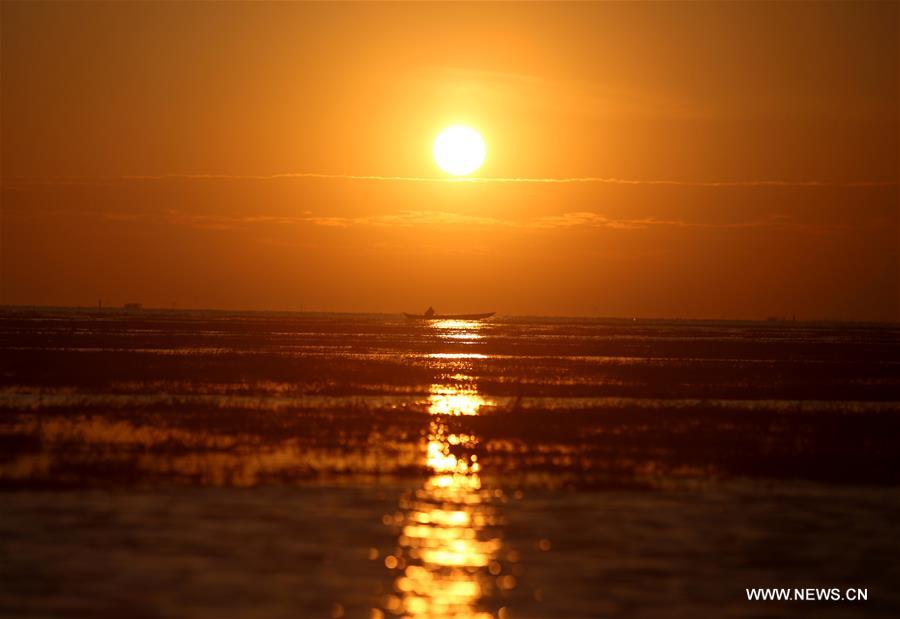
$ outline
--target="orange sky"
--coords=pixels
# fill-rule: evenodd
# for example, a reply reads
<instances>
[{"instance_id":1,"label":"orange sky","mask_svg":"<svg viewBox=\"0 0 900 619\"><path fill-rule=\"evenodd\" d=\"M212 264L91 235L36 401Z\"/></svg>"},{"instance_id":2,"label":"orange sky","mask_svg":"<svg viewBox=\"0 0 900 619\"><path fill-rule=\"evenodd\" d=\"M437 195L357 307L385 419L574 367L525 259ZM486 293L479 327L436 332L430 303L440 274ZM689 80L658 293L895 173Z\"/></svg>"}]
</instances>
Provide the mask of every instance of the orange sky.
<instances>
[{"instance_id":1,"label":"orange sky","mask_svg":"<svg viewBox=\"0 0 900 619\"><path fill-rule=\"evenodd\" d=\"M2 3L2 226L0 230L0 304L93 305L140 301L151 307L416 312L431 304L443 311L658 317L761 317L797 314L800 318L898 319L898 4L890 3L391 5L223 3ZM415 180L443 176L431 158L432 141L440 129L456 122L476 127L487 141L488 157L476 184ZM583 182L496 182L500 179L594 179ZM334 178L270 175L313 173Z\"/></svg>"}]
</instances>

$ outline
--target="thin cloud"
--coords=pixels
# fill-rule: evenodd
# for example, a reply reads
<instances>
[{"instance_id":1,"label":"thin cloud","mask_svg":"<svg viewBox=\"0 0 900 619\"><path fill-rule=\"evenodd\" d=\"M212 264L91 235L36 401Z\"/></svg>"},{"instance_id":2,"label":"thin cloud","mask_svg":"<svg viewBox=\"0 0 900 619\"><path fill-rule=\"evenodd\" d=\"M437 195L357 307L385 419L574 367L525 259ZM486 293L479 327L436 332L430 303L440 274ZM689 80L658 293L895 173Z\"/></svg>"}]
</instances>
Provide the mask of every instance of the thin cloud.
<instances>
[{"instance_id":1,"label":"thin cloud","mask_svg":"<svg viewBox=\"0 0 900 619\"><path fill-rule=\"evenodd\" d=\"M898 181L860 181L838 182L818 180L798 180L776 179L721 181L701 181L662 179L630 179L594 176L578 177L478 177L462 178L318 173L314 172L289 172L264 175L194 174L134 175L96 178L12 178L3 180L4 185L13 188L31 185L77 185L108 184L112 182L182 180L254 180L309 179L453 184L461 183L478 184L596 184L724 188L731 187L883 187L896 186Z\"/></svg>"},{"instance_id":2,"label":"thin cloud","mask_svg":"<svg viewBox=\"0 0 900 619\"><path fill-rule=\"evenodd\" d=\"M575 211L526 219L507 219L442 211L420 211L410 210L366 216L337 216L319 215L307 210L295 215L272 215L266 214L242 215L205 214L169 209L157 213L139 212L125 212L114 209L78 209L73 211L54 207L47 209L27 209L30 215L47 215L91 217L122 223L144 222L169 224L204 230L219 231L237 230L260 226L299 226L308 225L326 228L376 227L395 228L407 228L437 226L464 226L491 227L525 231L546 231L582 228L601 228L624 231L643 230L658 227L693 229L748 229L752 228L791 229L810 232L829 233L847 227L796 221L783 214L774 214L758 219L733 222L707 222L649 217L637 218L611 218L593 211Z\"/></svg>"},{"instance_id":3,"label":"thin cloud","mask_svg":"<svg viewBox=\"0 0 900 619\"><path fill-rule=\"evenodd\" d=\"M291 219L293 223L307 223L325 227L380 226L397 227L465 225L470 226L489 226L528 230L548 230L592 227L619 230L638 230L656 227L719 229L736 229L769 227L792 228L807 228L810 224L793 222L785 215L775 214L760 219L725 223L714 223L652 218L624 219L610 218L595 212L581 211L521 220L511 220L438 211L403 211L398 213L363 217L344 217L308 215ZM242 222L251 223L250 218L241 218Z\"/></svg>"},{"instance_id":4,"label":"thin cloud","mask_svg":"<svg viewBox=\"0 0 900 619\"><path fill-rule=\"evenodd\" d=\"M445 225L473 225L502 226L515 225L511 222L494 218L468 215L441 211L402 211L396 213L357 217L323 216L309 214L291 219L296 223L307 223L324 227L338 227L343 228L364 225L369 226L402 227ZM241 220L249 223L248 217Z\"/></svg>"},{"instance_id":5,"label":"thin cloud","mask_svg":"<svg viewBox=\"0 0 900 619\"><path fill-rule=\"evenodd\" d=\"M637 230L658 227L713 229L738 229L767 227L788 228L804 228L817 227L807 223L792 222L786 215L774 214L759 219L736 222L716 223L666 219L660 219L652 217L633 219L612 219L598 213L583 211L581 212L571 212L558 215L541 217L531 221L527 227L546 229L559 229L581 227L599 227L622 230Z\"/></svg>"}]
</instances>

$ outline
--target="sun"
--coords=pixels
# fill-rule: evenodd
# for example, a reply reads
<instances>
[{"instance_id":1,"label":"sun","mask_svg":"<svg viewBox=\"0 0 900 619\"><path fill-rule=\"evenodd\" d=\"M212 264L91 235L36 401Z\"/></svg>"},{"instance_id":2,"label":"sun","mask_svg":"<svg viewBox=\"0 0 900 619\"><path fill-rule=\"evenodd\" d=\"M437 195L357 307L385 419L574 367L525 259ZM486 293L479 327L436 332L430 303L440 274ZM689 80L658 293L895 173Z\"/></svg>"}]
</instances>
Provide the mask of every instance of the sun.
<instances>
[{"instance_id":1,"label":"sun","mask_svg":"<svg viewBox=\"0 0 900 619\"><path fill-rule=\"evenodd\" d=\"M437 137L434 143L433 152L436 163L444 171L455 176L467 176L483 165L486 153L486 146L480 134L468 126L456 125L444 129Z\"/></svg>"}]
</instances>

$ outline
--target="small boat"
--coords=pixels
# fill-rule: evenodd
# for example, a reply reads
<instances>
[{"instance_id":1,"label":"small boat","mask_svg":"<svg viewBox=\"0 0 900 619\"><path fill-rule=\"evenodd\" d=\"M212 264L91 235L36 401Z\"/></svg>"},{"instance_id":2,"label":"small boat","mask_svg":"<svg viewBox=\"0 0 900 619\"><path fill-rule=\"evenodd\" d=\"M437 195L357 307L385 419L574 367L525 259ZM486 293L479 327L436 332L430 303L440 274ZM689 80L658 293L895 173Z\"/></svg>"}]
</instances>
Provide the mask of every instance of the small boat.
<instances>
[{"instance_id":1,"label":"small boat","mask_svg":"<svg viewBox=\"0 0 900 619\"><path fill-rule=\"evenodd\" d=\"M494 312L474 314L439 314L435 312L433 308L429 307L427 311L423 314L410 314L404 312L404 316L408 319L413 320L481 320L489 318L493 316Z\"/></svg>"}]
</instances>

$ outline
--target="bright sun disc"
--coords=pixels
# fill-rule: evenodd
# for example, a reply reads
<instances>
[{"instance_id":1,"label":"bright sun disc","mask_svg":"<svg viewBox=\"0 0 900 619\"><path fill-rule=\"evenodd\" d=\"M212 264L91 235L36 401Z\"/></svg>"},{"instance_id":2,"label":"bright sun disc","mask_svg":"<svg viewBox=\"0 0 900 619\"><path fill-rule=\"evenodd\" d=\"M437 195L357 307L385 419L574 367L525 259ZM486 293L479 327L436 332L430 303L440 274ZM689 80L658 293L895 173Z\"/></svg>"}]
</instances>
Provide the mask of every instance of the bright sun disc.
<instances>
[{"instance_id":1,"label":"bright sun disc","mask_svg":"<svg viewBox=\"0 0 900 619\"><path fill-rule=\"evenodd\" d=\"M451 126L440 133L434 143L433 153L436 163L443 171L456 176L462 176L470 174L479 168L484 162L486 151L485 143L479 133L470 127L462 126Z\"/></svg>"}]
</instances>

